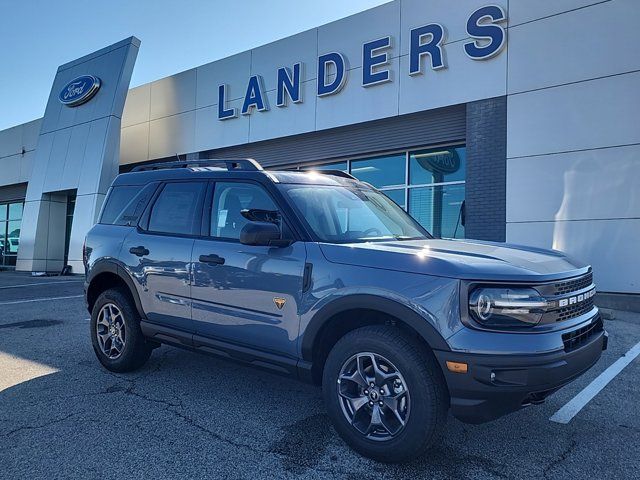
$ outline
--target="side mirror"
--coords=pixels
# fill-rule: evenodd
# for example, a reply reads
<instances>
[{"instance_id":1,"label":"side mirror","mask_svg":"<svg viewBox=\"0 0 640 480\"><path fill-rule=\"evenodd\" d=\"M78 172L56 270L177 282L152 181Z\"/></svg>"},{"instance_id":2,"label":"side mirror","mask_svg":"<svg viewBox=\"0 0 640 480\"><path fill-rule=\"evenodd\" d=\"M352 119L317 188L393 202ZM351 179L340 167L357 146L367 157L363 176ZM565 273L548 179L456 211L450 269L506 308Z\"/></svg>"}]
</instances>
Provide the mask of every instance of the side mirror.
<instances>
[{"instance_id":1,"label":"side mirror","mask_svg":"<svg viewBox=\"0 0 640 480\"><path fill-rule=\"evenodd\" d=\"M281 239L281 234L279 226L273 223L254 221L246 224L240 232L240 242L245 245L260 246L285 247L292 243L288 240Z\"/></svg>"}]
</instances>

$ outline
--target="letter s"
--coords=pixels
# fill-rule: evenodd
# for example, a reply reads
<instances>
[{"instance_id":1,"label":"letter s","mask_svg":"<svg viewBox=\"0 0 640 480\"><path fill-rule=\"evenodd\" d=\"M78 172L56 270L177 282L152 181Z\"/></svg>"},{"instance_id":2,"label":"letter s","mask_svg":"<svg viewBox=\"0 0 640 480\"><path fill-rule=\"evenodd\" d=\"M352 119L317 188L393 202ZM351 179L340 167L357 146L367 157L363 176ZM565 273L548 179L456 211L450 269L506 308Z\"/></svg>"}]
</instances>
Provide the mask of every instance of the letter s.
<instances>
[{"instance_id":1,"label":"letter s","mask_svg":"<svg viewBox=\"0 0 640 480\"><path fill-rule=\"evenodd\" d=\"M506 42L506 33L503 27L498 24L506 20L506 15L504 11L500 6L494 5L490 5L479 8L471 14L467 22L466 28L468 35L476 40L464 44L464 49L466 53L471 59L478 60L483 60L488 59L500 53ZM478 40L480 39L487 39L491 41L484 46L480 46ZM489 22L485 22L488 18Z\"/></svg>"}]
</instances>

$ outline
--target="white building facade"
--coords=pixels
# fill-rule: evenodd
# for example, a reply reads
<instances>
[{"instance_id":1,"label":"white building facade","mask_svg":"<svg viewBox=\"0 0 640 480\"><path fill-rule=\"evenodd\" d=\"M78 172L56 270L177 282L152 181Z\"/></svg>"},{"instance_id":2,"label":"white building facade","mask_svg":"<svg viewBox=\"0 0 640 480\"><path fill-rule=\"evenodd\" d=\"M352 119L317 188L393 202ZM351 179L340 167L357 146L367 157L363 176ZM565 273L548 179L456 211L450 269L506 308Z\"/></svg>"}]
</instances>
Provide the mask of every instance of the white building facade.
<instances>
[{"instance_id":1,"label":"white building facade","mask_svg":"<svg viewBox=\"0 0 640 480\"><path fill-rule=\"evenodd\" d=\"M640 128L636 123L640 104L640 58L635 47L640 16L640 3L634 0L482 1L396 0L362 13L129 90L122 109L113 101L111 130L119 122L119 135L109 133L90 164L94 174L36 189L31 184L52 164L64 174L69 165L83 166L85 148L94 142L76 131L81 123L71 123L68 141L39 154L50 116L73 111L78 118L109 92L104 81L92 98L78 106L56 105L57 114L48 108L44 118L0 132L0 238L3 244L2 267L26 270L57 270L68 264L75 273L82 273L81 246L84 233L97 218L107 180L139 163L181 159L253 157L267 168L339 168L379 187L437 236L502 241L558 249L592 263L599 291L632 296L640 294ZM104 77L104 65L98 60L72 72L76 76ZM81 197L89 192L92 200L79 209ZM52 99L66 85L53 84ZM55 214L42 212L45 200ZM128 72L118 79L128 86Z\"/></svg>"}]
</instances>

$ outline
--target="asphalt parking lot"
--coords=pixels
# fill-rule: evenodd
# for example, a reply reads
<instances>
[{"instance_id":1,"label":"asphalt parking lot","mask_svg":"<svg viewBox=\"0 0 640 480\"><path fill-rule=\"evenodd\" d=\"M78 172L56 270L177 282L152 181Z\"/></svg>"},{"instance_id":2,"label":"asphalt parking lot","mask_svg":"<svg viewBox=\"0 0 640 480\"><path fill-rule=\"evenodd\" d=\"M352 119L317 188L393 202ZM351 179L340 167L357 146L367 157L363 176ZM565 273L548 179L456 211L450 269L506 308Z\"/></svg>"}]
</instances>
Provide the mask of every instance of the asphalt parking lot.
<instances>
[{"instance_id":1,"label":"asphalt parking lot","mask_svg":"<svg viewBox=\"0 0 640 480\"><path fill-rule=\"evenodd\" d=\"M544 405L531 407L494 422L479 426L465 425L450 417L443 442L421 460L405 465L383 465L358 456L344 444L329 425L318 388L228 362L167 347L155 350L148 365L134 374L111 374L95 360L89 338L88 316L83 304L81 279L77 277L38 278L12 273L0 273L0 478L177 478L200 477L225 478L335 478L356 479L435 478L638 478L640 460L640 357L630 363L566 425L549 421L550 417L640 340L640 314L614 312L615 319L604 321L610 334L609 349L592 370L548 399Z\"/></svg>"}]
</instances>

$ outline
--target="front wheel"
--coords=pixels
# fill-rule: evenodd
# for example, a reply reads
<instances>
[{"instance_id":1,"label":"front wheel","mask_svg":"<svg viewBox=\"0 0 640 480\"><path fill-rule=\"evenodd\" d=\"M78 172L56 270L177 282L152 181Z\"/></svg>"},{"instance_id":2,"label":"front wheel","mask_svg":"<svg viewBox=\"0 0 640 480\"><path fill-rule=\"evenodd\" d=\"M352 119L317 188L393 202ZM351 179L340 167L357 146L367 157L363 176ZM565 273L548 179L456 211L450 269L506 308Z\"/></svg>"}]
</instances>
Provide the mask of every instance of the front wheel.
<instances>
[{"instance_id":1,"label":"front wheel","mask_svg":"<svg viewBox=\"0 0 640 480\"><path fill-rule=\"evenodd\" d=\"M369 326L352 331L339 340L329 354L323 373L323 396L330 417L338 433L352 448L365 456L384 462L402 462L411 460L423 454L436 440L444 428L448 407L448 396L445 382L439 367L433 357L424 346L405 335L396 328L388 326Z\"/></svg>"}]
</instances>

